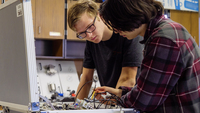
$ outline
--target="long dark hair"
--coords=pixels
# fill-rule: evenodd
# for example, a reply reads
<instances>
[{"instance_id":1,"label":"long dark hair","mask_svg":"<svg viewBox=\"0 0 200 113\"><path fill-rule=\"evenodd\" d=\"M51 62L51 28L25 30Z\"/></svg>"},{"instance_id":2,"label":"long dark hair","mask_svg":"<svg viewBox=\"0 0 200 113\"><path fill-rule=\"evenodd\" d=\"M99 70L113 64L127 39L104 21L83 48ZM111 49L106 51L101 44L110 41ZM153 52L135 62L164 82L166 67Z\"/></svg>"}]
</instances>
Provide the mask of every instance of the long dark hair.
<instances>
[{"instance_id":1,"label":"long dark hair","mask_svg":"<svg viewBox=\"0 0 200 113\"><path fill-rule=\"evenodd\" d=\"M108 27L112 29L113 28L114 28L121 31L131 31L139 27L143 24L149 23L149 21L157 16L159 16L163 14L164 9L161 3L157 1L153 0L105 0L100 6L99 12L103 20Z\"/></svg>"}]
</instances>

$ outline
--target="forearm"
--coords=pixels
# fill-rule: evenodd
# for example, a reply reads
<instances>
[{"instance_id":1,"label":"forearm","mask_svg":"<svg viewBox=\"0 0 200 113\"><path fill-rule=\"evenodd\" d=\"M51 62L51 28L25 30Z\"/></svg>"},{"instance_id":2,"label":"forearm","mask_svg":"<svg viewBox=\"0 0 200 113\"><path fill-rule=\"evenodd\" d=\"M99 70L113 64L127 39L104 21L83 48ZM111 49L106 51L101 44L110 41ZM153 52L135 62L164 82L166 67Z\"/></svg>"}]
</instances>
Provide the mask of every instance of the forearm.
<instances>
[{"instance_id":1,"label":"forearm","mask_svg":"<svg viewBox=\"0 0 200 113\"><path fill-rule=\"evenodd\" d=\"M83 68L83 73L80 79L80 82L77 89L76 95L78 99L83 99L88 97L88 93L89 93L92 82L94 69Z\"/></svg>"},{"instance_id":2,"label":"forearm","mask_svg":"<svg viewBox=\"0 0 200 113\"><path fill-rule=\"evenodd\" d=\"M90 91L90 87L91 87L92 82L86 83L87 81L84 81L82 80L79 84L78 88L77 89L76 95L78 99L83 99L88 97L89 91ZM86 83L86 84L85 83ZM85 85L84 84L85 84ZM83 86L84 85L84 86Z\"/></svg>"},{"instance_id":3,"label":"forearm","mask_svg":"<svg viewBox=\"0 0 200 113\"><path fill-rule=\"evenodd\" d=\"M117 84L116 87L117 88L121 87L120 86L133 87L134 87L134 86L136 82L135 78L123 78L125 79L120 79Z\"/></svg>"},{"instance_id":4,"label":"forearm","mask_svg":"<svg viewBox=\"0 0 200 113\"><path fill-rule=\"evenodd\" d=\"M116 86L116 88L119 88L120 86L133 87L134 86L136 82L136 78L137 70L138 67L123 67L122 70L120 77Z\"/></svg>"}]
</instances>

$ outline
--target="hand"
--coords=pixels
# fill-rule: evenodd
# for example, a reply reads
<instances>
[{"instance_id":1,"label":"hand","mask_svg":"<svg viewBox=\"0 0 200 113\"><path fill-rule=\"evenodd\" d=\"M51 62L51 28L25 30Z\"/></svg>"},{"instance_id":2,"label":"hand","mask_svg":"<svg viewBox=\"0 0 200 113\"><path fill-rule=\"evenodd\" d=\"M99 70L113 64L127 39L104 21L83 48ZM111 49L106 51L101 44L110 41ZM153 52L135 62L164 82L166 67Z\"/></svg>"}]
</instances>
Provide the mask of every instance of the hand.
<instances>
[{"instance_id":1,"label":"hand","mask_svg":"<svg viewBox=\"0 0 200 113\"><path fill-rule=\"evenodd\" d=\"M104 87L99 87L95 89L95 98L101 102L102 104L106 104L106 106L109 105L116 105L118 101L117 101L119 97L120 99L122 91L121 89L115 89L110 87L102 86ZM112 94L108 96L107 93L108 93Z\"/></svg>"},{"instance_id":2,"label":"hand","mask_svg":"<svg viewBox=\"0 0 200 113\"><path fill-rule=\"evenodd\" d=\"M96 95L97 93L96 98L98 99L102 99L101 95L99 93L103 94L107 94L105 93L108 92L117 96L120 98L121 98L122 90L120 89L115 89L110 87L104 86L103 87L99 87L95 89Z\"/></svg>"}]
</instances>

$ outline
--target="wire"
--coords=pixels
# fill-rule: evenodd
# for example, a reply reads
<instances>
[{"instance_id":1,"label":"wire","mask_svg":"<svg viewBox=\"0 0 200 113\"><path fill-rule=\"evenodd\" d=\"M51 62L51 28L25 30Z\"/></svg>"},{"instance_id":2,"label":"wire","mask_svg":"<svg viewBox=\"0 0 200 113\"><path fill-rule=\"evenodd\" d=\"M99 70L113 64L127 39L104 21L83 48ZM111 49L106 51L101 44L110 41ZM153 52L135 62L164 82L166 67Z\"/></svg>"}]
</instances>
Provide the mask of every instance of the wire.
<instances>
[{"instance_id":1,"label":"wire","mask_svg":"<svg viewBox=\"0 0 200 113\"><path fill-rule=\"evenodd\" d=\"M96 108L95 101L95 97L96 97L95 95L93 99L94 103L94 108ZM96 89L96 80L95 82L95 86L93 90L93 94L95 91L94 89Z\"/></svg>"},{"instance_id":2,"label":"wire","mask_svg":"<svg viewBox=\"0 0 200 113\"><path fill-rule=\"evenodd\" d=\"M106 101L106 107L104 108L106 108L108 104L110 104L110 108L113 104L117 105L117 107L122 106L124 106L123 102L120 97L119 97L114 94L107 92L112 95L106 98L108 99L104 99L100 100L101 102L102 103L98 105L97 108L98 110L100 108L102 104L104 104ZM95 93L97 94L101 94L106 92L101 92L103 93ZM109 102L110 102L111 103L109 103Z\"/></svg>"},{"instance_id":3,"label":"wire","mask_svg":"<svg viewBox=\"0 0 200 113\"><path fill-rule=\"evenodd\" d=\"M79 93L85 85L91 82L92 82L94 81L89 81L87 82L81 87L77 93L77 94L74 100L74 104L75 104L77 97Z\"/></svg>"},{"instance_id":4,"label":"wire","mask_svg":"<svg viewBox=\"0 0 200 113\"><path fill-rule=\"evenodd\" d=\"M44 99L48 106L49 104L54 111L56 109L54 107L48 99L41 95L38 96L43 99L43 101Z\"/></svg>"},{"instance_id":5,"label":"wire","mask_svg":"<svg viewBox=\"0 0 200 113\"><path fill-rule=\"evenodd\" d=\"M102 104L106 102L106 100L104 99L102 99L100 104L98 105L96 109L100 109L101 105L104 105Z\"/></svg>"},{"instance_id":6,"label":"wire","mask_svg":"<svg viewBox=\"0 0 200 113\"><path fill-rule=\"evenodd\" d=\"M112 96L106 97L106 99L97 100L101 102L97 102L95 99L98 94L102 94L101 95L106 92L98 93L94 91L96 90L94 90L96 87L96 83L95 81L95 86L92 92L88 98L84 101L87 101L89 103L93 103L94 105L94 109L100 109L101 106L105 103L106 103L105 106L105 110L110 103L110 107L111 109L112 105L117 105L117 107L122 106L123 106L123 102L120 97L119 97L114 94L107 92L105 93L108 93ZM77 99L78 95L84 86L89 83L93 82L93 80L91 81L89 81L84 84L79 90L75 98L74 103L74 105ZM95 104L95 103L99 103L97 106L97 108Z\"/></svg>"}]
</instances>

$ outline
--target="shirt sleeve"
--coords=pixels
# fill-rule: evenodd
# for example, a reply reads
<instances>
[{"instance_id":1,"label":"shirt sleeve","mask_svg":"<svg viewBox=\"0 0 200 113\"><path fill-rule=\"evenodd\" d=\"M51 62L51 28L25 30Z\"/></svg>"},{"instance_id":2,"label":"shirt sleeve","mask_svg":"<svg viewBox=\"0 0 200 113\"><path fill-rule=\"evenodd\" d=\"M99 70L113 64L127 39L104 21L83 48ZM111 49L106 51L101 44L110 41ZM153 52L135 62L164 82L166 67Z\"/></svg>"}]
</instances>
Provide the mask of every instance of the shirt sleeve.
<instances>
[{"instance_id":1,"label":"shirt sleeve","mask_svg":"<svg viewBox=\"0 0 200 113\"><path fill-rule=\"evenodd\" d=\"M123 92L122 93L130 91L121 97L123 104L124 107L132 107L139 110L146 111L151 111L155 109L164 102L169 95L172 90L180 77L180 73L182 72L183 68L183 63L182 61L180 49L172 40L164 38L154 38L153 40L146 45L145 54L143 61L142 60L141 74L138 79L138 84L131 89L126 87L121 87L121 88Z\"/></svg>"},{"instance_id":2,"label":"shirt sleeve","mask_svg":"<svg viewBox=\"0 0 200 113\"><path fill-rule=\"evenodd\" d=\"M139 43L142 39L144 37L139 36L131 40L125 39L125 41L123 49L123 58L122 67L140 67L142 62L143 56L142 51L144 47L144 45Z\"/></svg>"}]
</instances>

